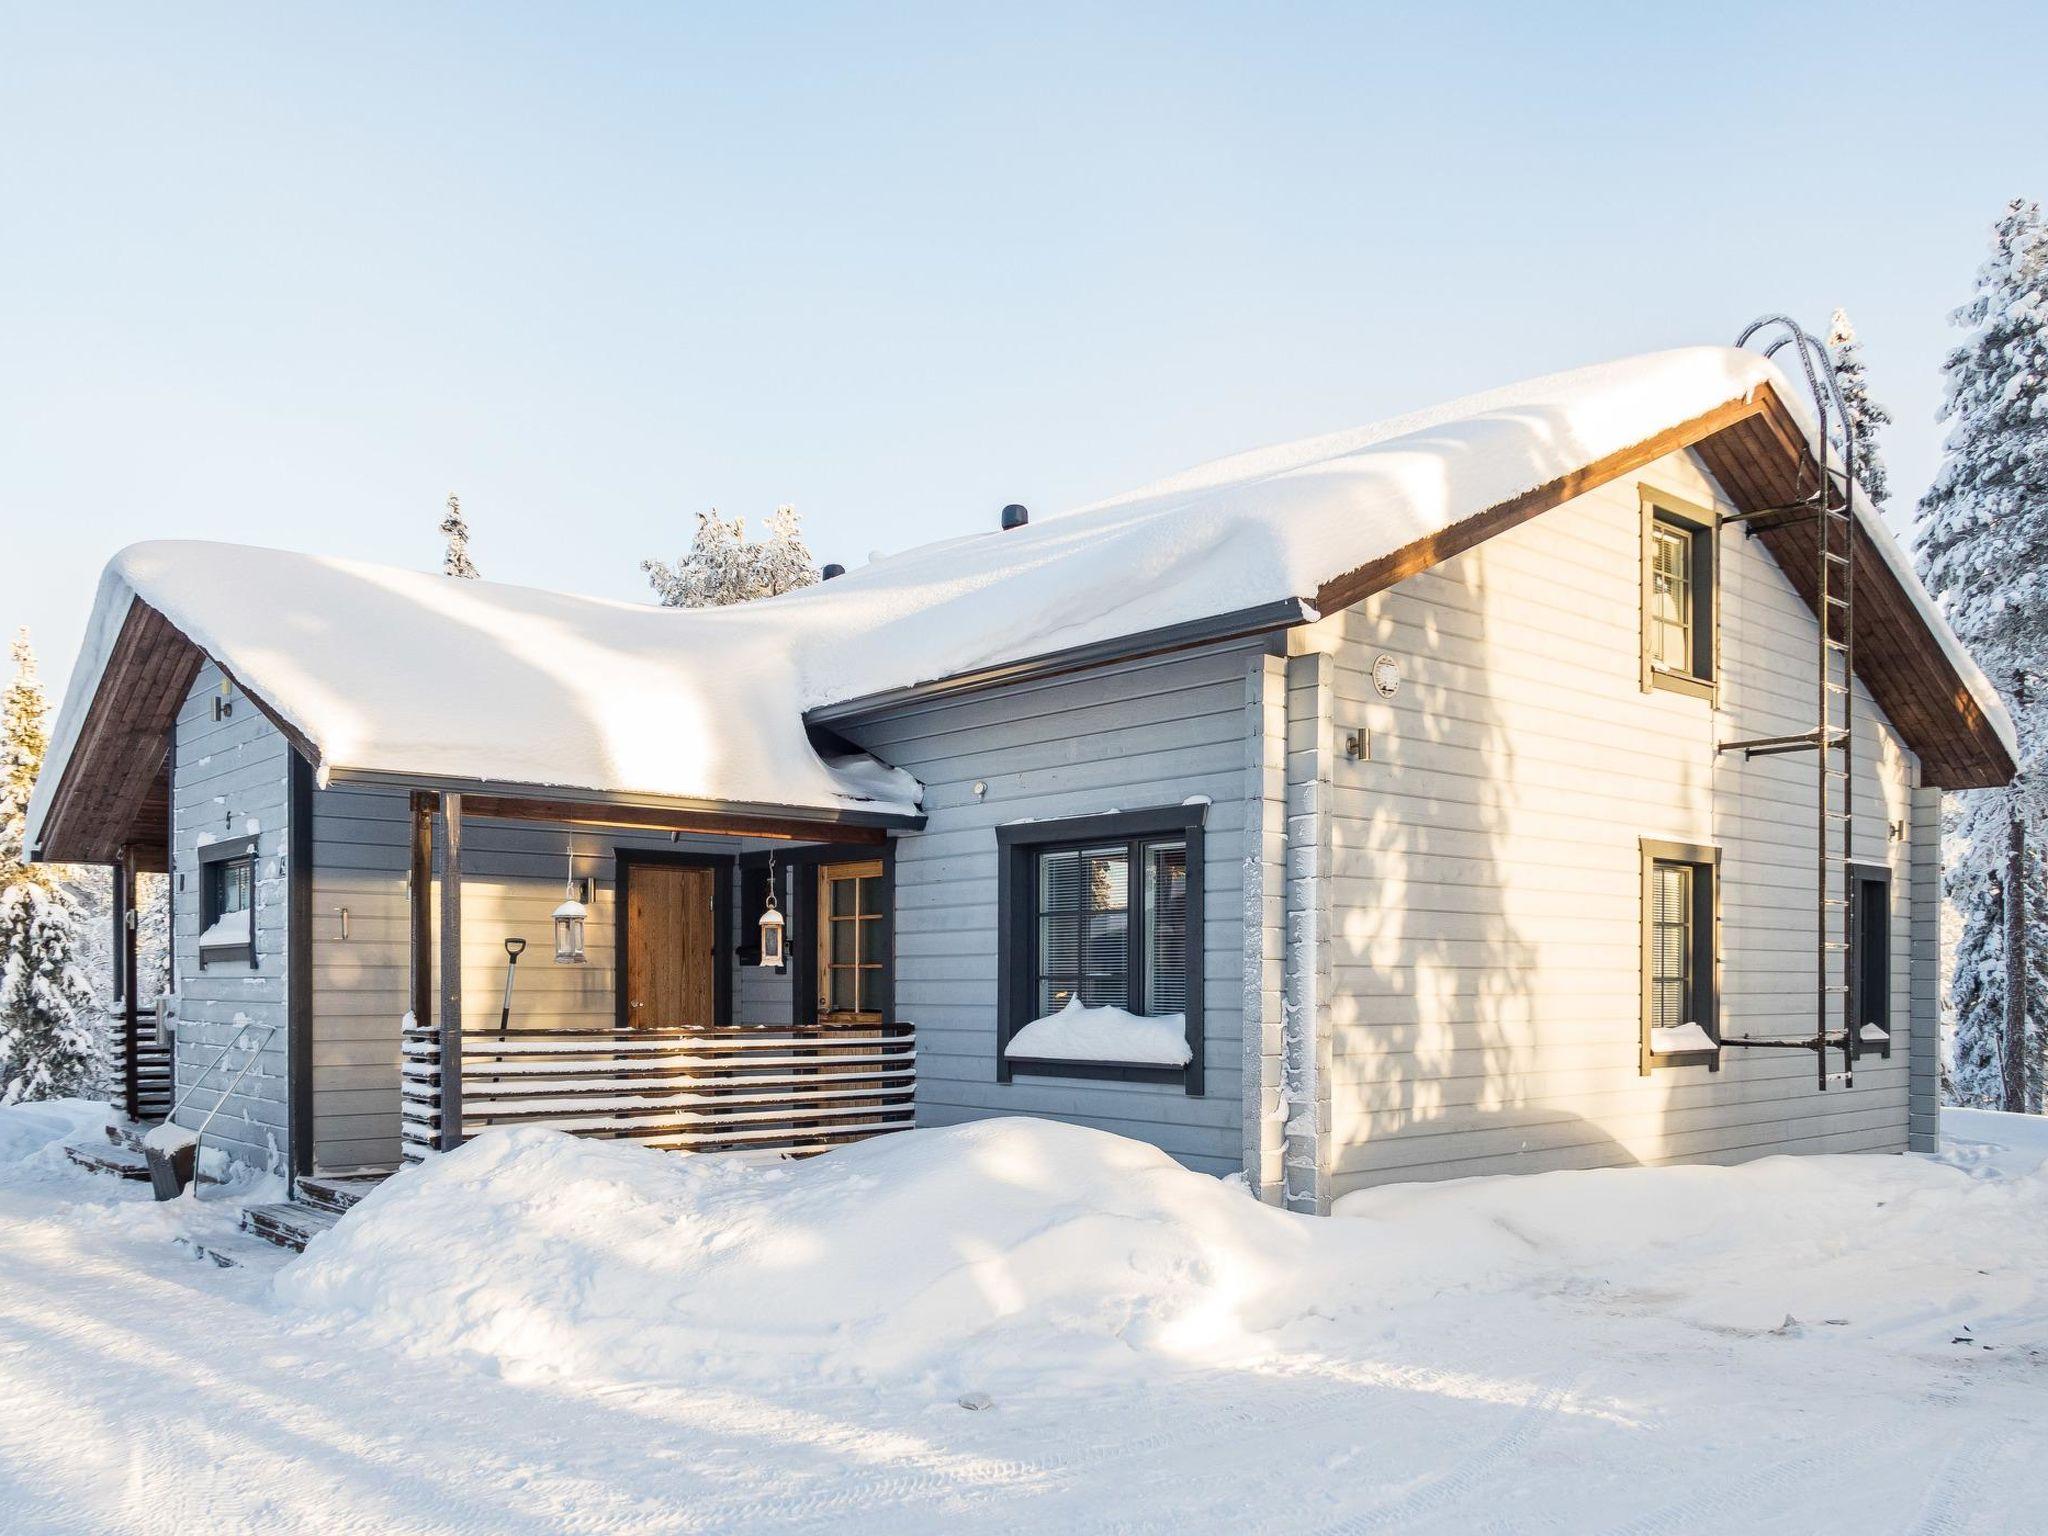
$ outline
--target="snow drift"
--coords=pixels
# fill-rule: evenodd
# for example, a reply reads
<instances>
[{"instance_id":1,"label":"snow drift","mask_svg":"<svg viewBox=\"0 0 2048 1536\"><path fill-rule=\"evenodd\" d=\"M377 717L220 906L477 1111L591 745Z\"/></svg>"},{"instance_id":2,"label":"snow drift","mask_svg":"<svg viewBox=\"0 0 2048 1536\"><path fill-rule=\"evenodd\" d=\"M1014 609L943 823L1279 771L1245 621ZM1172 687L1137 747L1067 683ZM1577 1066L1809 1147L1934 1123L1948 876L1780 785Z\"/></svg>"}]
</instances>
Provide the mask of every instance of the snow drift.
<instances>
[{"instance_id":1,"label":"snow drift","mask_svg":"<svg viewBox=\"0 0 2048 1536\"><path fill-rule=\"evenodd\" d=\"M1188 1172L1150 1145L1042 1120L1004 1119L880 1138L797 1164L669 1155L540 1130L496 1131L385 1184L279 1278L283 1298L331 1321L361 1325L393 1341L480 1357L513 1374L613 1378L804 1377L850 1380L932 1375L944 1386L980 1384L1007 1367L1102 1367L1135 1350L1195 1358L1239 1353L1309 1300L1297 1277L1329 1230L1251 1202L1237 1186Z\"/></svg>"},{"instance_id":2,"label":"snow drift","mask_svg":"<svg viewBox=\"0 0 2048 1536\"><path fill-rule=\"evenodd\" d=\"M2048 1225L2048 1172L1995 1180L1919 1157L1781 1157L1736 1167L1621 1169L1399 1186L1346 1197L1335 1221L1295 1216L1256 1204L1237 1184L1189 1172L1145 1144L1058 1123L1006 1118L885 1137L799 1164L671 1155L538 1130L496 1131L385 1184L279 1276L280 1298L323 1325L430 1352L461 1355L523 1379L917 1382L939 1391L1126 1375L1138 1365L1253 1364L1277 1355L1337 1347L1409 1308L1461 1293L1514 1292L1645 1311L1714 1332L1778 1333L1788 1314L1817 1329L1915 1348L1945 1345L1956 1322L1996 1328L2009 1344L2048 1345L2048 1277L2015 1270L1994 1283L1956 1256Z\"/></svg>"}]
</instances>

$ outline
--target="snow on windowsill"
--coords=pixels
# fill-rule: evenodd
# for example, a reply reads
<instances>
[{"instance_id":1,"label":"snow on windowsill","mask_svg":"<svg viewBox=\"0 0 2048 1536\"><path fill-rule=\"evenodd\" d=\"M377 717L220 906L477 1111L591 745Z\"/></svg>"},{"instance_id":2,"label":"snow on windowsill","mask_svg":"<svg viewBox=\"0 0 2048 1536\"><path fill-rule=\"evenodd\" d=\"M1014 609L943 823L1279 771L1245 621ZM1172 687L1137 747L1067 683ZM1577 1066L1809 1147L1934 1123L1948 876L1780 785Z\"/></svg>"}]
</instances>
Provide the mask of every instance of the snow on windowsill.
<instances>
[{"instance_id":1,"label":"snow on windowsill","mask_svg":"<svg viewBox=\"0 0 2048 1536\"><path fill-rule=\"evenodd\" d=\"M1034 1021L1016 1032L1006 1046L1005 1055L1017 1059L1185 1067L1191 1058L1184 1013L1148 1017L1134 1015L1117 1006L1087 1007L1076 998L1055 1014Z\"/></svg>"},{"instance_id":2,"label":"snow on windowsill","mask_svg":"<svg viewBox=\"0 0 2048 1536\"><path fill-rule=\"evenodd\" d=\"M1867 1023L1859 1030L1859 1039L1865 1042L1880 1044L1889 1043L1891 1037L1888 1031L1874 1023Z\"/></svg>"},{"instance_id":3,"label":"snow on windowsill","mask_svg":"<svg viewBox=\"0 0 2048 1536\"><path fill-rule=\"evenodd\" d=\"M203 931L198 938L197 947L201 950L249 947L252 942L252 925L248 910L225 916Z\"/></svg>"},{"instance_id":4,"label":"snow on windowsill","mask_svg":"<svg viewBox=\"0 0 2048 1536\"><path fill-rule=\"evenodd\" d=\"M1717 1050L1716 1043L1696 1021L1676 1026L1656 1026L1651 1029L1651 1050L1653 1054L1674 1054Z\"/></svg>"}]
</instances>

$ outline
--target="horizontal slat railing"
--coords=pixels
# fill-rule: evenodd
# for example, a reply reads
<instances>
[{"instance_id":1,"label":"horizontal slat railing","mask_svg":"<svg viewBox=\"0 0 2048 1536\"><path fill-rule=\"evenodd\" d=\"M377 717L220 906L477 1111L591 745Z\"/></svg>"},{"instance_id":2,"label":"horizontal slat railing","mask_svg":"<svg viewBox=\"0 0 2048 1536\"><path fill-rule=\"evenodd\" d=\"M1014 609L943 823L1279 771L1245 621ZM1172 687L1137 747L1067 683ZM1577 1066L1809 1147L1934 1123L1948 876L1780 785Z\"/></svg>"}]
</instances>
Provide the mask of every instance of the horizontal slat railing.
<instances>
[{"instance_id":1,"label":"horizontal slat railing","mask_svg":"<svg viewBox=\"0 0 2048 1536\"><path fill-rule=\"evenodd\" d=\"M462 1133L465 1139L493 1126L542 1125L581 1135L698 1151L745 1149L807 1153L911 1126L916 1073L914 1028L906 1024L859 1024L840 1026L740 1026L712 1029L469 1032L463 1036ZM404 1035L402 1075L403 1139L406 1159L415 1161L438 1144L442 1112L440 1041L436 1030L410 1030Z\"/></svg>"}]
</instances>

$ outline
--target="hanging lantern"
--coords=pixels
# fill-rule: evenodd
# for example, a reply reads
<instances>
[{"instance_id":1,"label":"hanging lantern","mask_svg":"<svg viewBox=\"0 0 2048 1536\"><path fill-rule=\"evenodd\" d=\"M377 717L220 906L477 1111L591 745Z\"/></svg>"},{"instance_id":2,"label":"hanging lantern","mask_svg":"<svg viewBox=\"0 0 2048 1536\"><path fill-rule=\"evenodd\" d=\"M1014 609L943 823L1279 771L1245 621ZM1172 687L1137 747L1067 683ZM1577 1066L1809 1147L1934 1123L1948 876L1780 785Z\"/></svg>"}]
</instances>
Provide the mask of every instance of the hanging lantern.
<instances>
[{"instance_id":1,"label":"hanging lantern","mask_svg":"<svg viewBox=\"0 0 2048 1536\"><path fill-rule=\"evenodd\" d=\"M586 964L585 935L588 913L586 905L579 899L573 872L573 851L570 856L570 875L565 884L565 899L552 913L555 944L554 960L556 964Z\"/></svg>"},{"instance_id":2,"label":"hanging lantern","mask_svg":"<svg viewBox=\"0 0 2048 1536\"><path fill-rule=\"evenodd\" d=\"M780 967L784 962L785 921L777 906L775 895L775 865L771 852L765 910L759 920L759 967Z\"/></svg>"}]
</instances>

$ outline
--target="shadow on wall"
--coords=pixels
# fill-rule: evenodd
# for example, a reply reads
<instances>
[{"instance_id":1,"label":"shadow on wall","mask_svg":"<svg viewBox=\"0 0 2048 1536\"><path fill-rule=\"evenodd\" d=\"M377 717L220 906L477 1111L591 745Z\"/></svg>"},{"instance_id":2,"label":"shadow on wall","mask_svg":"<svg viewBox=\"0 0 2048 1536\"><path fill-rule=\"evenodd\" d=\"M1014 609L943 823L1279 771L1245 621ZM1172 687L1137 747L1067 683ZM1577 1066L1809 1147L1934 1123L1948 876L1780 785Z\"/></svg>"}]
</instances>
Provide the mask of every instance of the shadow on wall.
<instances>
[{"instance_id":1,"label":"shadow on wall","mask_svg":"<svg viewBox=\"0 0 2048 1536\"><path fill-rule=\"evenodd\" d=\"M1567 849L1524 839L1510 852L1517 785L1515 748L1496 698L1484 588L1486 548L1455 559L1347 615L1350 660L1365 667L1378 649L1408 660L1402 692L1382 706L1367 676L1340 670L1340 708L1382 712L1384 746L1364 769L1339 772L1334 835L1339 868L1353 875L1339 889L1334 1116L1336 1188L1494 1172L1634 1164L1638 1158L1602 1128L1569 1109L1529 1102L1532 1077L1585 1062L1590 1019L1540 1018L1534 977L1545 958L1521 928L1595 904L1634 903L1634 891L1614 892Z\"/></svg>"}]
</instances>

